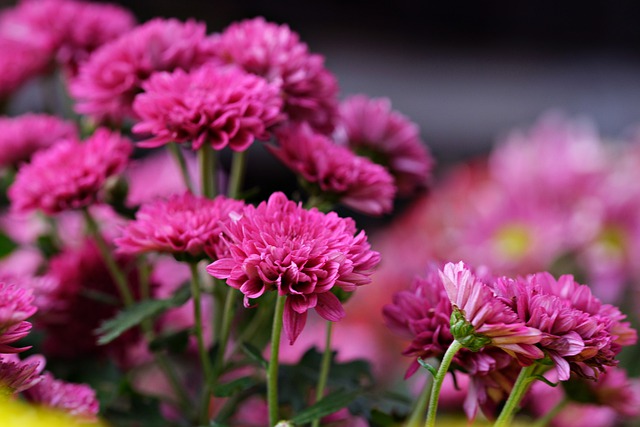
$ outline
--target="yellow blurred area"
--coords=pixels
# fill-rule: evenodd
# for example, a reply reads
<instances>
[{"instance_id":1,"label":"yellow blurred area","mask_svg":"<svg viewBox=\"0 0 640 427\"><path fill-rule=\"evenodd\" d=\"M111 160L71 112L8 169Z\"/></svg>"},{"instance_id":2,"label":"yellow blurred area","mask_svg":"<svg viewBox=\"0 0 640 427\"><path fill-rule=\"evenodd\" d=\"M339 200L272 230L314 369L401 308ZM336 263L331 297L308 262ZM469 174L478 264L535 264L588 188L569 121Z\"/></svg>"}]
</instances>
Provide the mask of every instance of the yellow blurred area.
<instances>
[{"instance_id":1,"label":"yellow blurred area","mask_svg":"<svg viewBox=\"0 0 640 427\"><path fill-rule=\"evenodd\" d=\"M0 398L0 426L5 427L107 427L106 423L98 422L88 422L79 420L67 414L44 408L38 407L14 400L6 400Z\"/></svg>"}]
</instances>

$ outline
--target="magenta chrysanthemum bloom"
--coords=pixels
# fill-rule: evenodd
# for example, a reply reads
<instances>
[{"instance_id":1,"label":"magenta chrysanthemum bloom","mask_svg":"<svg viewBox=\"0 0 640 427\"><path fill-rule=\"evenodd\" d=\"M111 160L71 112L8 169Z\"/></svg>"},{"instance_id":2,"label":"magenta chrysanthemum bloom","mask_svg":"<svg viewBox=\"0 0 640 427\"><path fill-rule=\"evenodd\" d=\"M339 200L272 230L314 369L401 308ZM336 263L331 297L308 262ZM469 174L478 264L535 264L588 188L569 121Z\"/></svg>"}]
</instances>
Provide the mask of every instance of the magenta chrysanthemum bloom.
<instances>
[{"instance_id":1,"label":"magenta chrysanthemum bloom","mask_svg":"<svg viewBox=\"0 0 640 427\"><path fill-rule=\"evenodd\" d=\"M62 120L56 117L42 114L27 114L17 117L0 117L0 166L17 166L20 162L28 161L35 152L50 146L61 139L76 139L78 135L77 129L73 123Z\"/></svg>"},{"instance_id":2,"label":"magenta chrysanthemum bloom","mask_svg":"<svg viewBox=\"0 0 640 427\"><path fill-rule=\"evenodd\" d=\"M334 286L351 293L359 286L371 282L370 275L380 259L379 254L371 250L364 230L357 234L354 220L341 218L333 212L324 214L315 209L305 210L300 205L288 200L283 193L273 193L268 200L255 207L250 205L245 208L242 214L223 226L223 236L229 247L229 255L214 262L207 267L209 274L220 279L226 279L228 285L241 291L244 295L245 306L249 306L249 299L258 298L270 289L287 296L284 310L284 327L290 342L294 342L305 326L308 309L315 308L319 315L328 321L337 321L344 317L345 313L340 301L331 291Z\"/></svg>"},{"instance_id":3,"label":"magenta chrysanthemum bloom","mask_svg":"<svg viewBox=\"0 0 640 427\"><path fill-rule=\"evenodd\" d=\"M358 95L345 99L340 106L340 123L337 134L337 140L345 143L358 154L369 157L375 162L387 167L396 180L395 182L401 195L409 195L417 188L426 186L434 162L419 134L419 129L417 125L399 112L392 110L390 101L386 98L372 99L363 95Z\"/></svg>"},{"instance_id":4,"label":"magenta chrysanthemum bloom","mask_svg":"<svg viewBox=\"0 0 640 427\"><path fill-rule=\"evenodd\" d=\"M437 269L433 267L427 274L425 278L416 278L409 290L396 293L393 297L393 303L386 305L383 309L383 313L387 327L400 336L410 339L411 343L401 354L417 358L412 363L406 373L405 378L413 375L419 367L418 358L425 359L442 356L453 341L453 337L450 331L450 321L452 310L451 304L448 298Z\"/></svg>"},{"instance_id":5,"label":"magenta chrysanthemum bloom","mask_svg":"<svg viewBox=\"0 0 640 427\"><path fill-rule=\"evenodd\" d=\"M392 211L396 188L393 183L393 178L384 167L372 162L367 158L358 156L346 148L335 144L326 136L313 132L306 124L283 129L277 132L279 146L269 146L270 151L288 167L306 181L316 187L311 189L312 195L320 196L332 203L339 202L355 210L372 215L379 215Z\"/></svg>"},{"instance_id":6,"label":"magenta chrysanthemum bloom","mask_svg":"<svg viewBox=\"0 0 640 427\"><path fill-rule=\"evenodd\" d=\"M489 286L478 279L463 263L447 263L440 274L446 291L453 307L451 326L452 335L466 348L473 350L478 350L488 345L497 347L526 363L544 357L544 353L535 346L541 339L541 334L539 330L525 325L512 310L502 300L497 297Z\"/></svg>"},{"instance_id":7,"label":"magenta chrysanthemum bloom","mask_svg":"<svg viewBox=\"0 0 640 427\"><path fill-rule=\"evenodd\" d=\"M209 144L215 149L219 150L227 146L236 151L242 151L248 148L255 139L268 139L269 135L267 129L281 119L282 100L279 95L277 86L268 83L262 78L232 67L222 67L213 64L209 64L188 73L178 69L172 73L156 73L142 85L145 92L137 96L133 105L134 111L141 120L133 127L133 131L140 134L152 134L151 138L139 144L145 147L154 147L173 142L191 142L195 151L205 144Z\"/></svg>"},{"instance_id":8,"label":"magenta chrysanthemum bloom","mask_svg":"<svg viewBox=\"0 0 640 427\"><path fill-rule=\"evenodd\" d=\"M212 49L219 58L225 62L239 65L248 72L259 75L280 86L284 100L284 110L293 122L308 122L313 128L325 133L332 132L337 114L337 97L338 87L336 78L324 67L324 57L310 53L306 44L301 42L298 35L287 26L268 22L260 17L232 24L223 33L212 37Z\"/></svg>"},{"instance_id":9,"label":"magenta chrysanthemum bloom","mask_svg":"<svg viewBox=\"0 0 640 427\"><path fill-rule=\"evenodd\" d=\"M136 254L148 252L160 252L173 254L177 256L186 255L196 259L202 258L207 255L213 259L217 259L220 253L224 253L227 246L220 241L221 223L230 220L230 214L241 212L244 206L244 202L220 196L213 200L207 198L195 196L188 192L182 195L175 195L166 200L160 200L143 205L136 214L136 219L130 222L124 229L121 237L115 240L116 247L123 253Z\"/></svg>"},{"instance_id":10,"label":"magenta chrysanthemum bloom","mask_svg":"<svg viewBox=\"0 0 640 427\"><path fill-rule=\"evenodd\" d=\"M49 372L45 372L42 380L34 386L25 391L24 396L30 401L44 406L61 410L70 414L88 420L94 420L99 410L99 403L96 397L95 391L89 386L85 384L74 384L55 379Z\"/></svg>"},{"instance_id":11,"label":"magenta chrysanthemum bloom","mask_svg":"<svg viewBox=\"0 0 640 427\"><path fill-rule=\"evenodd\" d=\"M117 133L103 129L99 129L83 143L71 140L63 140L50 148L39 152L34 155L31 163L22 167L18 172L15 181L9 189L8 194L14 210L21 212L39 209L50 215L71 209L84 208L101 199L101 191L107 179L122 172L127 163L132 147L131 142Z\"/></svg>"},{"instance_id":12,"label":"magenta chrysanthemum bloom","mask_svg":"<svg viewBox=\"0 0 640 427\"><path fill-rule=\"evenodd\" d=\"M28 349L9 347L10 344L22 338L28 334L31 328L31 324L26 320L38 310L33 304L33 294L31 290L20 287L14 284L0 283L0 353L15 353Z\"/></svg>"},{"instance_id":13,"label":"magenta chrysanthemum bloom","mask_svg":"<svg viewBox=\"0 0 640 427\"><path fill-rule=\"evenodd\" d=\"M39 374L44 370L45 363L44 357L37 355L33 355L21 361L16 355L6 355L0 354L0 398L5 393L12 394L24 391L34 386L43 380L43 376Z\"/></svg>"},{"instance_id":14,"label":"magenta chrysanthemum bloom","mask_svg":"<svg viewBox=\"0 0 640 427\"><path fill-rule=\"evenodd\" d=\"M76 111L81 114L86 114L100 121L120 122L125 118L133 116L132 103L134 98L142 89L142 83L148 79L152 73L160 71L172 71L176 69L190 70L203 64L210 59L209 47L204 43L206 30L204 25L193 21L181 22L174 19L154 19L140 26L97 49L87 62L81 66L77 78L71 83L71 93L77 101Z\"/></svg>"}]
</instances>

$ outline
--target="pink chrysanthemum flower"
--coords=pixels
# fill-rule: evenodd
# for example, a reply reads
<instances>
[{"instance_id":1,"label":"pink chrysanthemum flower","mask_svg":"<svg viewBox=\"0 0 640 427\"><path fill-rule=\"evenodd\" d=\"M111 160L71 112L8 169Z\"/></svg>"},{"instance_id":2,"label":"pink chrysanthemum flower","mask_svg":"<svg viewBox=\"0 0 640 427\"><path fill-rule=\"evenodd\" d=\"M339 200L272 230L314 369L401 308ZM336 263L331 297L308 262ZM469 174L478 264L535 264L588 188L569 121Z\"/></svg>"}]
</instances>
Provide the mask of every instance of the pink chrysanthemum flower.
<instances>
[{"instance_id":1,"label":"pink chrysanthemum flower","mask_svg":"<svg viewBox=\"0 0 640 427\"><path fill-rule=\"evenodd\" d=\"M339 202L355 210L372 215L379 215L392 211L396 188L393 183L393 178L383 167L372 162L367 158L358 156L346 148L335 144L326 136L314 132L306 125L287 127L277 132L279 146L269 146L270 151L288 167L306 181L316 187L311 189L312 196L327 198L330 203Z\"/></svg>"},{"instance_id":2,"label":"pink chrysanthemum flower","mask_svg":"<svg viewBox=\"0 0 640 427\"><path fill-rule=\"evenodd\" d=\"M38 310L32 303L34 298L31 290L20 287L14 284L0 283L0 353L15 353L28 349L26 348L13 348L8 345L22 338L28 334L31 328L31 324L25 320L34 314Z\"/></svg>"},{"instance_id":3,"label":"pink chrysanthemum flower","mask_svg":"<svg viewBox=\"0 0 640 427\"><path fill-rule=\"evenodd\" d=\"M415 189L426 186L434 162L427 149L426 145L420 138L418 126L399 112L392 110L390 101L386 98L372 99L363 95L358 95L345 99L340 106L340 123L336 138L347 145L357 153L369 157L375 162L388 168L392 175L396 178L395 182L399 193L406 196L411 194Z\"/></svg>"},{"instance_id":4,"label":"pink chrysanthemum flower","mask_svg":"<svg viewBox=\"0 0 640 427\"><path fill-rule=\"evenodd\" d=\"M125 118L133 116L132 103L135 97L142 89L142 83L148 79L152 73L160 71L172 71L176 69L190 70L203 64L210 59L209 48L204 42L206 29L204 25L193 21L181 22L174 19L154 19L140 26L97 49L87 62L81 66L77 78L71 83L71 93L77 101L76 111L81 114L86 114L100 121L120 122Z\"/></svg>"},{"instance_id":5,"label":"pink chrysanthemum flower","mask_svg":"<svg viewBox=\"0 0 640 427\"><path fill-rule=\"evenodd\" d=\"M337 113L337 97L338 87L336 78L324 67L324 57L310 53L306 44L300 41L298 35L290 30L289 26L266 22L262 17L231 24L223 33L212 37L212 49L221 60L238 65L251 73L259 75L280 86L284 100L284 110L293 122L308 122L314 129L327 133L332 131Z\"/></svg>"},{"instance_id":6,"label":"pink chrysanthemum flower","mask_svg":"<svg viewBox=\"0 0 640 427\"><path fill-rule=\"evenodd\" d=\"M45 372L42 381L25 391L24 395L29 401L52 408L58 409L86 420L94 420L99 410L99 403L96 397L95 391L89 386L85 384L74 384L55 379L49 372Z\"/></svg>"},{"instance_id":7,"label":"pink chrysanthemum flower","mask_svg":"<svg viewBox=\"0 0 640 427\"><path fill-rule=\"evenodd\" d=\"M4 393L9 394L22 392L36 385L44 379L41 373L45 365L45 361L43 357L39 355L33 355L21 361L17 356L0 354L0 399Z\"/></svg>"},{"instance_id":8,"label":"pink chrysanthemum flower","mask_svg":"<svg viewBox=\"0 0 640 427\"><path fill-rule=\"evenodd\" d=\"M243 202L220 196L213 200L202 197L195 196L188 192L181 195L175 195L166 200L159 200L142 206L136 214L136 219L130 222L124 229L121 237L115 240L116 245L122 253L136 254L148 252L160 252L173 254L177 256L187 255L192 258L197 259L207 256L216 260L226 247L220 240L221 223L230 220L230 214L241 212L244 206Z\"/></svg>"},{"instance_id":9,"label":"pink chrysanthemum flower","mask_svg":"<svg viewBox=\"0 0 640 427\"><path fill-rule=\"evenodd\" d=\"M511 309L495 294L491 288L476 277L463 263L447 263L440 274L447 294L452 304L453 310L451 322L451 333L464 347L474 351L489 345L499 348L525 363L529 363L533 360L544 358L544 353L534 345L541 340L541 334L539 330L525 325Z\"/></svg>"},{"instance_id":10,"label":"pink chrysanthemum flower","mask_svg":"<svg viewBox=\"0 0 640 427\"><path fill-rule=\"evenodd\" d=\"M227 146L236 151L242 151L248 148L255 139L268 139L269 135L267 129L281 119L280 113L282 102L276 86L268 83L262 78L232 67L222 67L213 64L209 64L188 73L178 69L172 73L156 73L142 85L144 92L136 97L133 106L135 112L141 121L132 128L135 133L153 135L150 139L143 141L140 145L146 147L154 147L173 142L190 142L195 151L205 144L209 144L215 149L219 150Z\"/></svg>"},{"instance_id":11,"label":"pink chrysanthemum flower","mask_svg":"<svg viewBox=\"0 0 640 427\"><path fill-rule=\"evenodd\" d=\"M430 269L425 278L416 278L409 290L396 293L393 297L393 303L386 305L383 309L383 313L387 327L399 335L412 340L402 354L407 356L425 359L442 356L453 340L450 330L450 321L452 308L437 269ZM415 359L407 371L405 378L414 374L419 367L419 363Z\"/></svg>"},{"instance_id":12,"label":"pink chrysanthemum flower","mask_svg":"<svg viewBox=\"0 0 640 427\"><path fill-rule=\"evenodd\" d=\"M1 100L11 95L30 79L46 71L49 64L45 53L46 49L38 45L22 43L0 36L0 100Z\"/></svg>"},{"instance_id":13,"label":"pink chrysanthemum flower","mask_svg":"<svg viewBox=\"0 0 640 427\"><path fill-rule=\"evenodd\" d=\"M105 129L99 129L83 143L71 140L63 140L50 148L39 152L34 155L31 163L22 167L19 171L14 182L7 192L12 204L12 209L21 212L39 209L50 215L71 209L83 208L101 199L101 191L107 179L122 172L127 163L132 147L130 141L119 134Z\"/></svg>"},{"instance_id":14,"label":"pink chrysanthemum flower","mask_svg":"<svg viewBox=\"0 0 640 427\"><path fill-rule=\"evenodd\" d=\"M333 212L324 214L315 209L307 210L289 200L281 193L273 193L269 199L256 207L247 206L242 214L223 227L223 236L229 246L229 256L220 259L206 267L210 275L226 280L228 285L241 291L245 297L245 306L249 306L249 299L257 298L272 289L287 297L284 310L284 328L292 344L304 328L309 308L315 308L317 313L326 320L337 321L344 317L345 313L340 301L331 291L334 286L348 292L372 281L369 277L380 258L378 253L371 250L364 230L357 234L353 220L341 218Z\"/></svg>"},{"instance_id":15,"label":"pink chrysanthemum flower","mask_svg":"<svg viewBox=\"0 0 640 427\"><path fill-rule=\"evenodd\" d=\"M0 166L18 166L20 162L28 161L35 152L50 146L61 139L76 139L78 135L77 129L73 123L61 120L57 117L41 114L27 114L14 118L0 117Z\"/></svg>"}]
</instances>

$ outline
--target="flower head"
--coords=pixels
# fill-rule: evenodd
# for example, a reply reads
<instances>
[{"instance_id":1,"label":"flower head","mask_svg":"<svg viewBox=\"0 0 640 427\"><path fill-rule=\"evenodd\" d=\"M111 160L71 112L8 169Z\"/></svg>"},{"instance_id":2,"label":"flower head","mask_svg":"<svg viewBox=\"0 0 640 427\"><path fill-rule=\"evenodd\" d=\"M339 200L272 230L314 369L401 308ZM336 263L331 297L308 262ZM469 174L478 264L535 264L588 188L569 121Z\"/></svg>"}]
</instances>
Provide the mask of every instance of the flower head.
<instances>
[{"instance_id":1,"label":"flower head","mask_svg":"<svg viewBox=\"0 0 640 427\"><path fill-rule=\"evenodd\" d=\"M513 310L494 294L490 286L484 283L473 274L470 269L461 262L457 264L447 263L440 274L447 294L452 304L453 310L451 321L451 332L454 338L462 343L464 347L476 351L487 345L498 347L515 357L524 358L524 361L543 358L544 354L534 345L540 341L541 335L539 330L525 326Z\"/></svg>"},{"instance_id":2,"label":"flower head","mask_svg":"<svg viewBox=\"0 0 640 427\"><path fill-rule=\"evenodd\" d=\"M30 388L24 393L26 398L30 401L48 407L62 410L74 416L89 420L94 420L99 410L99 403L96 397L95 391L89 386L85 384L74 384L55 379L49 372L45 372L42 381Z\"/></svg>"},{"instance_id":3,"label":"flower head","mask_svg":"<svg viewBox=\"0 0 640 427\"><path fill-rule=\"evenodd\" d=\"M433 161L424 142L420 138L418 126L403 115L396 111L392 110L390 101L385 98L372 99L362 95L357 95L346 99L340 106L340 123L337 139L341 140L357 153L369 157L375 162L387 167L393 176L399 193L403 195L410 195L413 190L426 185L430 172L433 166Z\"/></svg>"},{"instance_id":4,"label":"flower head","mask_svg":"<svg viewBox=\"0 0 640 427\"><path fill-rule=\"evenodd\" d=\"M0 399L4 393L12 394L21 392L34 386L44 379L40 374L44 368L45 364L44 358L39 355L33 355L21 361L16 355L6 355L0 354Z\"/></svg>"},{"instance_id":5,"label":"flower head","mask_svg":"<svg viewBox=\"0 0 640 427\"><path fill-rule=\"evenodd\" d=\"M25 320L34 314L38 310L33 304L33 294L31 290L20 287L14 284L0 282L0 353L16 353L27 349L25 348L13 348L8 345L22 338L28 334L31 328L31 324Z\"/></svg>"},{"instance_id":6,"label":"flower head","mask_svg":"<svg viewBox=\"0 0 640 427\"><path fill-rule=\"evenodd\" d=\"M270 151L288 167L310 184L317 187L313 191L321 193L322 197L327 197L333 202L339 202L355 210L372 215L380 215L391 211L396 189L393 183L393 178L383 167L372 162L367 158L358 156L346 148L336 144L327 137L313 131L306 124L282 129L277 133L279 146L269 146Z\"/></svg>"},{"instance_id":7,"label":"flower head","mask_svg":"<svg viewBox=\"0 0 640 427\"><path fill-rule=\"evenodd\" d=\"M50 148L39 152L34 155L31 163L22 167L19 171L13 184L7 192L14 210L23 212L39 209L50 215L71 209L79 209L90 205L101 198L101 191L107 179L120 173L125 167L132 149L130 141L119 134L105 129L99 129L83 143L71 140L62 140Z\"/></svg>"},{"instance_id":8,"label":"flower head","mask_svg":"<svg viewBox=\"0 0 640 427\"><path fill-rule=\"evenodd\" d=\"M151 138L139 145L147 147L154 147L173 142L192 142L192 147L195 151L205 144L210 144L215 149L219 150L227 146L236 151L244 151L256 139L268 139L267 129L281 119L280 113L282 102L276 86L259 77L235 68L209 64L188 73L180 69L170 73L156 73L142 85L144 92L137 96L133 105L134 110L141 121L134 126L133 131L140 134L152 134Z\"/></svg>"},{"instance_id":9,"label":"flower head","mask_svg":"<svg viewBox=\"0 0 640 427\"><path fill-rule=\"evenodd\" d=\"M103 45L92 54L89 60L81 66L77 78L71 82L71 93L77 101L76 107L77 113L86 114L100 121L109 121L120 122L125 118L133 116L132 103L135 97L142 89L142 83L148 79L152 73L160 71L172 71L176 69L190 70L203 64L210 59L208 48L204 42L206 29L204 25L193 21L181 22L174 19L154 19L124 34L117 39Z\"/></svg>"},{"instance_id":10,"label":"flower head","mask_svg":"<svg viewBox=\"0 0 640 427\"><path fill-rule=\"evenodd\" d=\"M227 247L220 241L221 223L230 220L231 214L240 212L244 206L243 202L220 196L213 200L195 196L188 192L181 195L175 195L166 200L159 200L143 205L136 214L136 219L130 222L124 229L121 237L114 241L121 252L132 254L151 252L162 252L177 255L188 255L195 258L201 258L207 255L215 260Z\"/></svg>"},{"instance_id":11,"label":"flower head","mask_svg":"<svg viewBox=\"0 0 640 427\"><path fill-rule=\"evenodd\" d=\"M214 262L206 268L210 275L227 280L228 285L241 291L245 296L245 306L249 306L249 299L256 298L271 290L287 296L284 311L284 327L292 344L304 328L308 309L315 308L318 314L326 320L337 321L344 317L345 313L339 300L331 291L335 286L347 292L355 291L356 287L370 282L370 274L379 261L379 254L371 249L363 231L357 234L354 222L350 219L339 218L334 212L324 214L315 209L307 210L289 200L281 193L273 193L269 199L256 207L246 206L242 214L223 226L223 236L229 247L229 255Z\"/></svg>"},{"instance_id":12,"label":"flower head","mask_svg":"<svg viewBox=\"0 0 640 427\"><path fill-rule=\"evenodd\" d=\"M338 87L336 79L324 66L324 60L322 56L310 53L306 44L301 42L298 35L287 26L268 22L260 17L232 24L220 34L212 37L212 50L224 62L236 64L249 72L263 77L279 85L283 94L284 102L284 110L292 121L298 122L307 121L313 128L323 132L331 132L337 113L337 95Z\"/></svg>"},{"instance_id":13,"label":"flower head","mask_svg":"<svg viewBox=\"0 0 640 427\"><path fill-rule=\"evenodd\" d=\"M61 120L57 117L41 114L26 114L15 118L0 117L0 166L18 166L21 162L28 161L35 152L50 146L62 139L77 139L77 129L73 123Z\"/></svg>"},{"instance_id":14,"label":"flower head","mask_svg":"<svg viewBox=\"0 0 640 427\"><path fill-rule=\"evenodd\" d=\"M1 36L0 37L0 100L6 98L17 90L30 79L41 73L45 72L49 64L44 52L47 50L37 44L28 43L23 43Z\"/></svg>"}]
</instances>

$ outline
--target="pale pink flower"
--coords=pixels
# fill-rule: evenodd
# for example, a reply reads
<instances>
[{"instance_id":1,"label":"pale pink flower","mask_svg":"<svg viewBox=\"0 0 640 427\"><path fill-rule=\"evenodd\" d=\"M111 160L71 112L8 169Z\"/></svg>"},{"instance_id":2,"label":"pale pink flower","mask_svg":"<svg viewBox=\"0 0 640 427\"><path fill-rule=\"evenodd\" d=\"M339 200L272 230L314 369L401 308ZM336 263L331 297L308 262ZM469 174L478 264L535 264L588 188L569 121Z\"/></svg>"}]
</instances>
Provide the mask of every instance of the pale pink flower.
<instances>
[{"instance_id":1,"label":"pale pink flower","mask_svg":"<svg viewBox=\"0 0 640 427\"><path fill-rule=\"evenodd\" d=\"M255 207L250 205L244 208L244 212L223 227L223 235L229 246L229 255L214 262L207 267L209 274L221 279L226 279L228 285L239 290L244 294L245 306L249 306L249 300L259 297L268 291L275 290L281 295L286 295L284 326L290 343L294 342L305 326L308 309L315 308L317 313L326 320L337 321L343 318L345 313L340 301L331 291L334 286L351 293L359 286L371 282L370 275L379 261L379 254L371 250L364 231L357 234L353 220L338 217L334 212L324 214L315 209L307 210L287 199L283 193L273 193L268 200Z\"/></svg>"},{"instance_id":2,"label":"pale pink flower","mask_svg":"<svg viewBox=\"0 0 640 427\"><path fill-rule=\"evenodd\" d=\"M475 276L467 266L460 262L456 264L448 263L440 273L445 289L455 312L459 313L456 326L452 317L452 335L464 345L474 351L488 345L497 347L525 363L529 363L533 360L543 358L544 354L535 346L541 339L540 330L525 326L524 322L494 293L490 286L484 283ZM463 335L459 336L456 328L460 328ZM470 325L474 330L468 331Z\"/></svg>"},{"instance_id":3,"label":"pale pink flower","mask_svg":"<svg viewBox=\"0 0 640 427\"><path fill-rule=\"evenodd\" d=\"M191 143L191 149L196 150L205 144L209 144L218 151L227 146L236 151L242 151L248 148L255 139L268 139L269 135L267 129L281 119L282 100L279 95L277 86L268 83L262 78L233 67L223 67L213 64L209 64L188 73L180 69L170 73L156 73L141 86L145 91L135 98L133 108L140 121L133 128L134 133L152 136L139 144L144 147L156 147L172 142Z\"/></svg>"},{"instance_id":4,"label":"pale pink flower","mask_svg":"<svg viewBox=\"0 0 640 427\"><path fill-rule=\"evenodd\" d=\"M99 410L99 403L97 399L95 391L89 386L85 384L80 384L68 383L54 378L49 372L45 372L42 381L26 390L23 395L30 401L51 408L59 409L74 416L87 420L94 420Z\"/></svg>"},{"instance_id":5,"label":"pale pink flower","mask_svg":"<svg viewBox=\"0 0 640 427\"><path fill-rule=\"evenodd\" d=\"M172 71L176 69L190 70L203 64L211 58L205 43L205 25L191 20L184 23L174 19L154 19L124 34L117 39L105 44L96 50L80 68L77 78L71 82L71 93L77 101L76 108L77 113L88 115L99 121L110 121L118 123L124 119L133 116L132 103L135 97L142 89L142 84L156 71Z\"/></svg>"},{"instance_id":6,"label":"pale pink flower","mask_svg":"<svg viewBox=\"0 0 640 427\"><path fill-rule=\"evenodd\" d=\"M388 98L370 98L364 95L355 95L344 100L340 105L340 119L336 139L344 143L357 153L371 158L375 162L385 166L395 178L395 182L400 195L408 196L417 188L425 187L434 162L425 144L420 138L418 126L400 113L392 109Z\"/></svg>"},{"instance_id":7,"label":"pale pink flower","mask_svg":"<svg viewBox=\"0 0 640 427\"><path fill-rule=\"evenodd\" d=\"M287 26L268 22L260 17L232 24L221 33L211 38L212 50L222 61L239 65L247 71L265 78L270 82L276 83L281 89L284 102L284 109L290 120L297 122L308 122L314 129L327 133L332 131L337 113L337 97L338 87L336 79L324 66L324 57L310 53L307 45L299 40L299 36Z\"/></svg>"},{"instance_id":8,"label":"pale pink flower","mask_svg":"<svg viewBox=\"0 0 640 427\"><path fill-rule=\"evenodd\" d=\"M355 210L372 215L380 215L391 211L396 190L392 177L385 168L372 162L367 158L358 156L346 148L333 143L328 137L315 132L305 125L284 128L277 132L278 146L268 145L269 150L289 168L314 187L310 189L311 196L319 196L330 202L339 202Z\"/></svg>"},{"instance_id":9,"label":"pale pink flower","mask_svg":"<svg viewBox=\"0 0 640 427\"><path fill-rule=\"evenodd\" d=\"M200 259L206 256L215 259L226 249L226 245L220 242L221 224L226 221L230 221L232 215L242 211L244 202L220 196L212 200L207 198L195 196L188 192L181 195L175 195L166 200L159 200L144 205L137 211L135 220L128 223L122 231L122 237L115 239L115 243L121 253L136 254L151 252L160 252L173 254L178 257L185 256L195 259Z\"/></svg>"},{"instance_id":10,"label":"pale pink flower","mask_svg":"<svg viewBox=\"0 0 640 427\"><path fill-rule=\"evenodd\" d=\"M28 161L35 152L50 146L62 139L78 139L78 131L72 122L64 121L56 117L43 114L33 114L29 113L18 117L0 117L0 166L12 166L16 167L22 162Z\"/></svg>"},{"instance_id":11,"label":"pale pink flower","mask_svg":"<svg viewBox=\"0 0 640 427\"><path fill-rule=\"evenodd\" d=\"M37 311L37 307L33 305L33 292L29 289L25 289L12 283L8 283L0 282L0 353L15 353L28 349L26 348L15 348L8 345L14 343L28 334L31 328L31 324L25 320L29 318Z\"/></svg>"},{"instance_id":12,"label":"pale pink flower","mask_svg":"<svg viewBox=\"0 0 640 427\"><path fill-rule=\"evenodd\" d=\"M8 391L10 394L22 392L36 385L44 379L41 373L45 365L44 357L37 355L33 355L21 361L17 356L0 354L0 396Z\"/></svg>"},{"instance_id":13,"label":"pale pink flower","mask_svg":"<svg viewBox=\"0 0 640 427\"><path fill-rule=\"evenodd\" d=\"M101 191L107 179L120 173L126 165L132 149L130 141L119 134L102 128L98 130L83 143L71 140L63 140L46 150L42 150L34 155L31 163L20 168L14 182L7 192L14 210L23 212L39 209L50 215L67 210L84 208L100 200L102 196Z\"/></svg>"}]
</instances>

